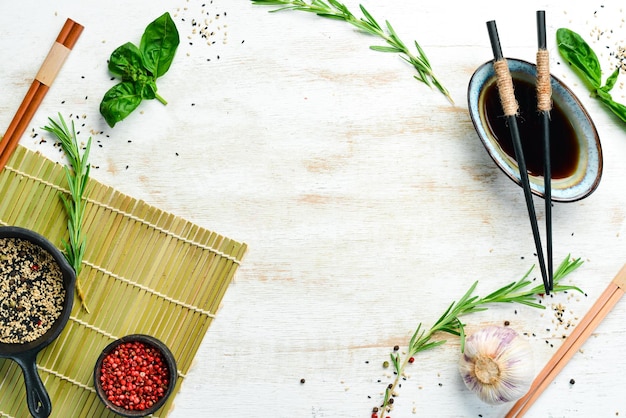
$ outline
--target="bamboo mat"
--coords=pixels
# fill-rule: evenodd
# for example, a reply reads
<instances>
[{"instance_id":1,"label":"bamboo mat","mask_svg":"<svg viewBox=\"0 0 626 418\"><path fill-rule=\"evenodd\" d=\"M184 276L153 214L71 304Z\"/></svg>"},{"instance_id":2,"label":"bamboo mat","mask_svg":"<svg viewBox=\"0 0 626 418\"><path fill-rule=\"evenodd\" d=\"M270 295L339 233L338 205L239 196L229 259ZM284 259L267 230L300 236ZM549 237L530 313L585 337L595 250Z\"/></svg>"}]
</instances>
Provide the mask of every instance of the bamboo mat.
<instances>
[{"instance_id":1,"label":"bamboo mat","mask_svg":"<svg viewBox=\"0 0 626 418\"><path fill-rule=\"evenodd\" d=\"M84 227L87 239L87 247L80 279L90 312L83 311L77 298L68 324L59 337L38 355L39 372L52 400L52 417L106 417L115 415L104 408L96 395L93 385L93 368L100 351L114 339L133 333L149 334L163 341L171 350L176 358L179 375L173 395L156 416L166 416L175 402L175 396L191 366L197 350L246 251L246 245L221 236L91 180L86 193L87 206ZM45 236L59 247L67 235L67 220L59 194L67 193L65 175L62 166L20 146L0 174L0 224L27 227ZM11 360L0 359L0 417L29 417L21 368Z\"/></svg>"}]
</instances>

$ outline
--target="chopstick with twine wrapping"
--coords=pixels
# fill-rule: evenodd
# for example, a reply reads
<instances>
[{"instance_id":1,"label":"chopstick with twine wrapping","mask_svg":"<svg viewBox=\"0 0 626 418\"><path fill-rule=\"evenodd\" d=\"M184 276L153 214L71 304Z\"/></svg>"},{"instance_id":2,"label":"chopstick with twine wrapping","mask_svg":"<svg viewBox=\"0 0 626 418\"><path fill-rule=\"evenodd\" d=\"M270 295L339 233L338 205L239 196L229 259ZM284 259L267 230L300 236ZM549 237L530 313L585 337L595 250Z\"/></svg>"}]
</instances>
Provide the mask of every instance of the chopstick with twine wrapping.
<instances>
[{"instance_id":1,"label":"chopstick with twine wrapping","mask_svg":"<svg viewBox=\"0 0 626 418\"><path fill-rule=\"evenodd\" d=\"M537 11L537 22L538 50L536 55L537 61L536 65L537 75L536 87L537 101L537 109L541 117L544 148L544 188L546 235L546 252L548 277L550 290L553 290L553 255L552 232L552 209L551 186L551 165L550 142L550 113L552 106L552 95L549 62L549 54L546 47L546 38L545 11Z\"/></svg>"},{"instance_id":2,"label":"chopstick with twine wrapping","mask_svg":"<svg viewBox=\"0 0 626 418\"><path fill-rule=\"evenodd\" d=\"M84 27L71 19L67 19L25 96L0 143L0 171L4 168L11 155L15 150L21 137L31 120L61 68L67 57L77 41Z\"/></svg>"},{"instance_id":3,"label":"chopstick with twine wrapping","mask_svg":"<svg viewBox=\"0 0 626 418\"><path fill-rule=\"evenodd\" d=\"M581 347L584 343L624 294L626 287L626 264L625 264L584 317L571 334L563 343L533 382L528 393L518 400L507 414L505 418L522 417L545 389L564 367L566 364Z\"/></svg>"},{"instance_id":4,"label":"chopstick with twine wrapping","mask_svg":"<svg viewBox=\"0 0 626 418\"><path fill-rule=\"evenodd\" d=\"M527 208L529 216L545 290L548 295L550 292L550 285L547 274L546 268L537 221L537 217L533 203L531 189L520 137L517 121L517 116L519 107L514 94L514 88L512 78L509 70L507 61L503 56L498 35L496 23L492 20L487 22L487 27L494 56L494 60L493 64L496 76L496 82L502 106L511 134L515 156L518 165L521 183L523 188Z\"/></svg>"}]
</instances>

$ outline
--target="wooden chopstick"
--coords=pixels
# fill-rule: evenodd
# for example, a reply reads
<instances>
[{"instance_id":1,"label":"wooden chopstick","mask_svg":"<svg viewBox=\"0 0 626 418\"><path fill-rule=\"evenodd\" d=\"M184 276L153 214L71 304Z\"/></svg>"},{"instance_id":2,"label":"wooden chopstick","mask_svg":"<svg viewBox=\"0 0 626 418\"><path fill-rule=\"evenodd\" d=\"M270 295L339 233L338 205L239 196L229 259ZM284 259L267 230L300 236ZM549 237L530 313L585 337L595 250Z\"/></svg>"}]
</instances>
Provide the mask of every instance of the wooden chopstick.
<instances>
[{"instance_id":1,"label":"wooden chopstick","mask_svg":"<svg viewBox=\"0 0 626 418\"><path fill-rule=\"evenodd\" d=\"M542 125L542 132L544 147L544 190L545 212L546 234L546 251L548 278L550 290L553 290L553 255L552 232L552 208L551 175L550 134L550 113L552 106L552 95L549 62L549 54L547 49L546 36L545 11L541 10L536 12L537 24L538 47L537 56L537 81L536 85L537 101L537 109L540 114Z\"/></svg>"},{"instance_id":2,"label":"wooden chopstick","mask_svg":"<svg viewBox=\"0 0 626 418\"><path fill-rule=\"evenodd\" d=\"M517 417L522 417L545 389L584 343L624 294L626 287L626 264L625 264L584 317L569 336L534 380L528 393L518 400L507 414L506 418Z\"/></svg>"},{"instance_id":3,"label":"wooden chopstick","mask_svg":"<svg viewBox=\"0 0 626 418\"><path fill-rule=\"evenodd\" d=\"M514 150L516 160L518 165L520 177L530 221L537 254L546 294L550 294L550 285L546 269L538 226L537 218L533 202L529 179L517 124L518 104L515 98L512 79L506 60L503 56L501 48L495 21L487 21L487 27L494 56L494 67L496 75L496 81L505 116L510 129Z\"/></svg>"},{"instance_id":4,"label":"wooden chopstick","mask_svg":"<svg viewBox=\"0 0 626 418\"><path fill-rule=\"evenodd\" d=\"M21 137L34 115L40 105L63 64L67 56L74 46L83 30L83 26L77 23L71 19L67 19L25 96L0 143L0 172L4 167L17 146Z\"/></svg>"}]
</instances>

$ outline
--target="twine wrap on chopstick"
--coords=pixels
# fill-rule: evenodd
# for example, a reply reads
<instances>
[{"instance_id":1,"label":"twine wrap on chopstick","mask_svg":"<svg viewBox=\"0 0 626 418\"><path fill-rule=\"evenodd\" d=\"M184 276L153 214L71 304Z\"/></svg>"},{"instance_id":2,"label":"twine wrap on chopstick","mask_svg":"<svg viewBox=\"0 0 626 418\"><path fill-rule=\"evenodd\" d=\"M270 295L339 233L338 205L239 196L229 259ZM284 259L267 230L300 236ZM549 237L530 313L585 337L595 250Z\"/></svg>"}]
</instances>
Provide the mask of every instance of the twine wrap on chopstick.
<instances>
[{"instance_id":1,"label":"twine wrap on chopstick","mask_svg":"<svg viewBox=\"0 0 626 418\"><path fill-rule=\"evenodd\" d=\"M552 105L552 101L551 97L552 95L549 65L549 55L548 51L544 49L540 49L537 53L537 65L536 63L537 73L536 89L537 95L537 107L540 112L550 112Z\"/></svg>"},{"instance_id":2,"label":"twine wrap on chopstick","mask_svg":"<svg viewBox=\"0 0 626 418\"><path fill-rule=\"evenodd\" d=\"M495 60L493 64L495 70L497 81L497 86L500 96L501 102L505 116L515 116L518 114L519 106L514 94L514 89L512 77L510 73L506 59Z\"/></svg>"},{"instance_id":3,"label":"twine wrap on chopstick","mask_svg":"<svg viewBox=\"0 0 626 418\"><path fill-rule=\"evenodd\" d=\"M36 80L49 87L55 79L71 50L67 47L59 42L55 42L49 52L38 72L35 78Z\"/></svg>"},{"instance_id":4,"label":"twine wrap on chopstick","mask_svg":"<svg viewBox=\"0 0 626 418\"><path fill-rule=\"evenodd\" d=\"M63 26L31 85L3 137L0 143L0 171L2 170L19 143L20 138L23 134L43 100L69 53L76 43L83 30L83 26L68 18Z\"/></svg>"}]
</instances>

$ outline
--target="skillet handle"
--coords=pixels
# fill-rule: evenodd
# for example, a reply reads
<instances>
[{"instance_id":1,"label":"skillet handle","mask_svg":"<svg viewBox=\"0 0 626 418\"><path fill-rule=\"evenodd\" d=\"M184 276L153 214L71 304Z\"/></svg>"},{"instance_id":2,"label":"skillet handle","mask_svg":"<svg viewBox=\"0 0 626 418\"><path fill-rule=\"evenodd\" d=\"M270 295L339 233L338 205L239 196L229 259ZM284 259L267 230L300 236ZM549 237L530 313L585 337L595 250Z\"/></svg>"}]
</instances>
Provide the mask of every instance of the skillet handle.
<instances>
[{"instance_id":1,"label":"skillet handle","mask_svg":"<svg viewBox=\"0 0 626 418\"><path fill-rule=\"evenodd\" d=\"M34 418L43 418L48 417L51 413L52 405L47 391L41 379L37 370L36 362L37 352L25 352L13 359L19 364L23 371L26 390L28 407L31 414Z\"/></svg>"}]
</instances>

